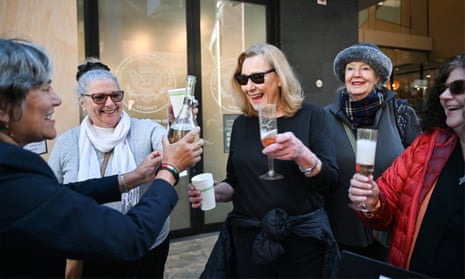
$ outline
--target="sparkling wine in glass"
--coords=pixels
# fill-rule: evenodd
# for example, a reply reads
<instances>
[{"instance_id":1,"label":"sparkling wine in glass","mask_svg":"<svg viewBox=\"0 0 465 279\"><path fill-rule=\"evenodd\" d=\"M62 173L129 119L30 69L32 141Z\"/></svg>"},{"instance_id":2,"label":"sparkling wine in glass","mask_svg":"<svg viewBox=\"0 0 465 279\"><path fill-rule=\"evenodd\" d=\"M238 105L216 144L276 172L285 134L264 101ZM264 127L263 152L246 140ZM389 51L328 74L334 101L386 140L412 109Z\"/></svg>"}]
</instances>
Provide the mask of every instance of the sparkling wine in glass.
<instances>
[{"instance_id":1,"label":"sparkling wine in glass","mask_svg":"<svg viewBox=\"0 0 465 279\"><path fill-rule=\"evenodd\" d=\"M361 128L357 130L356 153L356 172L366 176L372 175L374 170L377 138L377 129L365 129ZM354 209L366 212L370 210L364 202L358 203L350 203L349 206Z\"/></svg>"},{"instance_id":2,"label":"sparkling wine in glass","mask_svg":"<svg viewBox=\"0 0 465 279\"><path fill-rule=\"evenodd\" d=\"M181 139L183 137L189 132L193 129L193 126L188 126L176 123L171 125L170 126L168 132L168 138L170 142L170 143L174 143Z\"/></svg>"},{"instance_id":3,"label":"sparkling wine in glass","mask_svg":"<svg viewBox=\"0 0 465 279\"><path fill-rule=\"evenodd\" d=\"M262 145L266 147L267 146L275 142L275 140L277 133L277 128L276 105L274 104L262 104L259 108L259 116L260 136ZM278 173L274 170L274 159L268 155L268 169L266 173L260 176L261 179L268 180L273 180L282 179L284 176Z\"/></svg>"},{"instance_id":4,"label":"sparkling wine in glass","mask_svg":"<svg viewBox=\"0 0 465 279\"><path fill-rule=\"evenodd\" d=\"M174 143L178 141L182 138L193 129L198 126L198 124L195 118L193 113L194 99L194 92L196 80L196 77L192 75L188 75L186 79L186 85L185 94L182 106L179 113L176 117L173 123L169 123L168 134L167 136L170 143ZM187 170L180 172L180 176L186 176L189 174Z\"/></svg>"}]
</instances>

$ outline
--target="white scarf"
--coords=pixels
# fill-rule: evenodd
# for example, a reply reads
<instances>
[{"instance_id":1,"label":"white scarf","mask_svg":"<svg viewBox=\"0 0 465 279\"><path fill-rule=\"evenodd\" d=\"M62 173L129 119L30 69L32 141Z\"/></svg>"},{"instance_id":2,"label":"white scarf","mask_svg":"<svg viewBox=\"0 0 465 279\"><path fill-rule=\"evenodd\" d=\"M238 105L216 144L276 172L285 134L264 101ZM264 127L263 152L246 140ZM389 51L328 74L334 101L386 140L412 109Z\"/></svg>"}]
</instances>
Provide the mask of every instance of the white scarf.
<instances>
[{"instance_id":1,"label":"white scarf","mask_svg":"<svg viewBox=\"0 0 465 279\"><path fill-rule=\"evenodd\" d=\"M111 162L104 173L110 175L119 174L134 170L137 166L132 152L128 143L127 136L130 129L130 117L123 111L120 121L115 128L109 129L100 128L93 126L87 115L83 120L80 127L79 148L79 162L78 181L101 177L100 170L101 166L98 159L97 152L105 153L113 150L113 157ZM122 195L121 204L121 212L125 213L131 208L137 204L139 200L139 188L137 187Z\"/></svg>"}]
</instances>

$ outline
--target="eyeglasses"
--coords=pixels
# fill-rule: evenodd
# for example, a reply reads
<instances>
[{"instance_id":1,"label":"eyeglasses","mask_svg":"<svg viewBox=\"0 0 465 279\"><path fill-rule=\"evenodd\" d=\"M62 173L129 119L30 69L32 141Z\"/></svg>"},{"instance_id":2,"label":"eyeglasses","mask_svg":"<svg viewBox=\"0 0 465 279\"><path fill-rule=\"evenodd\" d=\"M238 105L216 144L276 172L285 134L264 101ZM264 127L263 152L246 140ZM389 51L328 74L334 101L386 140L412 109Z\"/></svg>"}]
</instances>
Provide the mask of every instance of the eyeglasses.
<instances>
[{"instance_id":1,"label":"eyeglasses","mask_svg":"<svg viewBox=\"0 0 465 279\"><path fill-rule=\"evenodd\" d=\"M86 96L91 97L94 103L98 105L104 104L107 100L108 96L114 103L122 101L122 100L124 96L124 91L122 90L116 90L118 91L113 91L109 94L102 93L86 94L82 94L82 96Z\"/></svg>"},{"instance_id":2,"label":"eyeglasses","mask_svg":"<svg viewBox=\"0 0 465 279\"><path fill-rule=\"evenodd\" d=\"M236 81L241 85L246 85L248 82L249 77L254 83L259 84L263 84L265 75L272 72L276 72L274 68L264 72L255 73L248 75L236 74L235 77Z\"/></svg>"},{"instance_id":3,"label":"eyeglasses","mask_svg":"<svg viewBox=\"0 0 465 279\"><path fill-rule=\"evenodd\" d=\"M465 93L465 80L457 80L447 84L443 84L440 88L441 92L445 91L448 88L451 94L456 95Z\"/></svg>"}]
</instances>

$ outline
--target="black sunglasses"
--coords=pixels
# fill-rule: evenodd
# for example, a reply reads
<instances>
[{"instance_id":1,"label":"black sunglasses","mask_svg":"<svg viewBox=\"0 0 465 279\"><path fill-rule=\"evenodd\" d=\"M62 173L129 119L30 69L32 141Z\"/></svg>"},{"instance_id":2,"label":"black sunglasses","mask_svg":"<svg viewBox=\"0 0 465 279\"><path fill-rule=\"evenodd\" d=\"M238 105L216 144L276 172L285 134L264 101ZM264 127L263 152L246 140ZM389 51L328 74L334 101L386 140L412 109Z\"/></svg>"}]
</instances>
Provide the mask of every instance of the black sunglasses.
<instances>
[{"instance_id":1,"label":"black sunglasses","mask_svg":"<svg viewBox=\"0 0 465 279\"><path fill-rule=\"evenodd\" d=\"M276 72L274 68L264 72L255 73L248 75L236 74L235 77L236 81L241 85L246 85L248 82L249 77L254 83L259 84L263 84L265 75L272 72Z\"/></svg>"},{"instance_id":2,"label":"black sunglasses","mask_svg":"<svg viewBox=\"0 0 465 279\"><path fill-rule=\"evenodd\" d=\"M465 93L465 80L457 80L447 84L443 84L440 88L440 92L443 92L448 88L451 94L456 95Z\"/></svg>"},{"instance_id":3,"label":"black sunglasses","mask_svg":"<svg viewBox=\"0 0 465 279\"><path fill-rule=\"evenodd\" d=\"M82 96L86 96L91 97L94 103L98 105L104 104L109 96L111 100L116 103L116 102L121 102L124 96L124 91L122 90L116 90L118 91L113 91L109 94L102 93L86 94L82 94Z\"/></svg>"}]
</instances>

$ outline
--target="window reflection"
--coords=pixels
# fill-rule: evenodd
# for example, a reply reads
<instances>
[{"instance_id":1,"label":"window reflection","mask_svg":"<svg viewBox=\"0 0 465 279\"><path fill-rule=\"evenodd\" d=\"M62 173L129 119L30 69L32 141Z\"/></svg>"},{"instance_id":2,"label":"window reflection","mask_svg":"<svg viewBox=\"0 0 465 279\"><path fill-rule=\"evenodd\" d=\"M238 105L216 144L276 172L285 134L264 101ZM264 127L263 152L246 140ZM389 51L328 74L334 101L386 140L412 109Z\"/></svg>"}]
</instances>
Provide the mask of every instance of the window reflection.
<instances>
[{"instance_id":1,"label":"window reflection","mask_svg":"<svg viewBox=\"0 0 465 279\"><path fill-rule=\"evenodd\" d=\"M126 110L132 117L153 119L166 126L167 122L166 107L169 103L168 90L185 86L185 78L187 74L188 55L199 55L187 52L186 0L98 0L99 16L99 48L100 58L117 76L126 95L123 102ZM203 0L194 2L200 4L200 17L201 33L193 36L200 36L201 44L201 86L201 107L203 136L206 141L203 154L204 170L214 173L216 179L224 179L229 142L230 129L235 118L240 113L231 94L230 83L237 57L241 51L252 44L259 42L266 42L266 4L255 4L235 1ZM200 224L191 224L190 209L185 188L189 178L185 178L177 188L180 200L171 215L171 230L185 229ZM205 223L223 222L226 215L230 210L230 204L220 204L215 210L206 213ZM82 35L82 13L80 19L80 30ZM82 10L82 1L78 1L78 5Z\"/></svg>"},{"instance_id":2,"label":"window reflection","mask_svg":"<svg viewBox=\"0 0 465 279\"><path fill-rule=\"evenodd\" d=\"M204 148L204 169L214 174L215 178L222 180L225 176L226 164L229 147L229 140L231 127L234 120L240 113L231 94L230 85L237 57L242 50L255 43L266 42L266 7L262 5L232 1L201 0L201 16L202 77L202 108L209 108L203 110L203 133L207 143ZM219 204L214 211L207 212L205 216L206 223L222 222L230 208L229 204Z\"/></svg>"},{"instance_id":3,"label":"window reflection","mask_svg":"<svg viewBox=\"0 0 465 279\"><path fill-rule=\"evenodd\" d=\"M124 104L127 111L133 117L154 119L163 125L167 124L168 89L184 86L187 64L185 6L185 0L141 0L129 1L99 0L100 58L110 66L120 80L122 88L126 93Z\"/></svg>"},{"instance_id":4,"label":"window reflection","mask_svg":"<svg viewBox=\"0 0 465 279\"><path fill-rule=\"evenodd\" d=\"M386 0L378 3L382 3L376 10L376 17L377 19L385 21L399 25L401 24L401 7L402 1L400 0Z\"/></svg>"}]
</instances>

